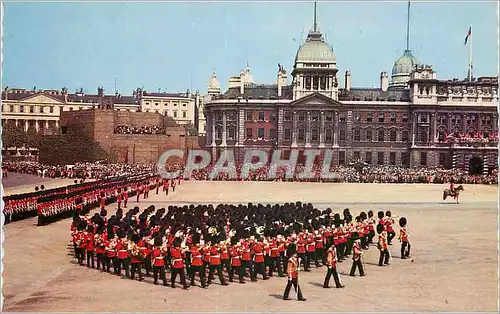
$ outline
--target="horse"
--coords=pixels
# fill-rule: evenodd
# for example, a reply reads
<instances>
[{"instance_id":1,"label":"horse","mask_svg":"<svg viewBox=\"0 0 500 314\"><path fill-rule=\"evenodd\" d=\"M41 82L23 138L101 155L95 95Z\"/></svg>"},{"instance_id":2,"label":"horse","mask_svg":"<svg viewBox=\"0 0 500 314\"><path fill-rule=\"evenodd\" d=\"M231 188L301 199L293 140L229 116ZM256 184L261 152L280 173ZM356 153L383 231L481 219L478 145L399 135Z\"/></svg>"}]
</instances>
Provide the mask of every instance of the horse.
<instances>
[{"instance_id":1,"label":"horse","mask_svg":"<svg viewBox=\"0 0 500 314\"><path fill-rule=\"evenodd\" d=\"M445 201L448 196L453 197L457 204L459 203L459 197L460 191L464 191L464 189L462 185L460 185L454 189L454 193L453 191L452 193L450 189L445 189L443 192L443 202Z\"/></svg>"}]
</instances>

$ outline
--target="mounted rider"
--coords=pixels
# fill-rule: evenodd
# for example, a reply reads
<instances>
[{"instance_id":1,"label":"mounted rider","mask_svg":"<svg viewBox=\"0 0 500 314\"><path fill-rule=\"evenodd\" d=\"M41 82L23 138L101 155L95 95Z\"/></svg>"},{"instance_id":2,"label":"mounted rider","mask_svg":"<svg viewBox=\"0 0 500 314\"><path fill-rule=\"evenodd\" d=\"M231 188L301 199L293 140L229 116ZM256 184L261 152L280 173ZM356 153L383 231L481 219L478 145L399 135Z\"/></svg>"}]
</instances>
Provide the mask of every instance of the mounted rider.
<instances>
[{"instance_id":1,"label":"mounted rider","mask_svg":"<svg viewBox=\"0 0 500 314\"><path fill-rule=\"evenodd\" d=\"M452 178L450 181L450 188L449 188L451 193L452 193L453 196L455 193L454 181Z\"/></svg>"}]
</instances>

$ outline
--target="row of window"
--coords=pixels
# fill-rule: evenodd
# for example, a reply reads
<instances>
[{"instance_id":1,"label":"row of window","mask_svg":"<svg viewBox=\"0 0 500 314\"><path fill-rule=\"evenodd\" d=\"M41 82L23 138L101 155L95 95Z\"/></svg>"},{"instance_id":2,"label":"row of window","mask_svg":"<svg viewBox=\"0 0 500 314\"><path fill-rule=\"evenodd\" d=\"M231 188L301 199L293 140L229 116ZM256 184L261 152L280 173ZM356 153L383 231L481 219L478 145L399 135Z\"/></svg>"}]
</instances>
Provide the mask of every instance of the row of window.
<instances>
[{"instance_id":1,"label":"row of window","mask_svg":"<svg viewBox=\"0 0 500 314\"><path fill-rule=\"evenodd\" d=\"M373 139L373 130L367 129L369 130L365 130L364 135L364 140L368 141L372 141ZM377 131L377 141L381 142L386 140L385 139L385 130L382 129ZM389 141L394 142L398 141L397 140L397 131L394 129L389 131ZM357 129L355 129L353 133L353 140L356 141L361 141L361 130ZM409 132L405 130L404 130L402 131L401 132L401 141L405 142L409 140ZM344 132L340 129L340 133ZM344 137L345 139L345 134Z\"/></svg>"},{"instance_id":2,"label":"row of window","mask_svg":"<svg viewBox=\"0 0 500 314\"><path fill-rule=\"evenodd\" d=\"M19 105L18 107L19 113L49 113L53 114L54 112L55 106L45 106L23 105ZM12 105L2 105L2 112L16 112L16 107L18 106ZM69 110L72 111L74 107L69 107ZM78 109L83 110L83 106ZM9 111L5 111L8 107ZM62 110L64 110L63 108L62 106Z\"/></svg>"},{"instance_id":3,"label":"row of window","mask_svg":"<svg viewBox=\"0 0 500 314\"><path fill-rule=\"evenodd\" d=\"M162 104L165 106L171 105L171 103L169 102L162 103L156 102L154 102L154 106L158 107L161 103ZM151 104L151 102L147 101L145 102L145 106L150 106ZM178 105L178 103L172 103L173 107L177 107ZM187 103L182 103L182 107L187 107Z\"/></svg>"},{"instance_id":4,"label":"row of window","mask_svg":"<svg viewBox=\"0 0 500 314\"><path fill-rule=\"evenodd\" d=\"M376 152L376 155L371 151L367 151L362 157L360 151L353 151L353 160L361 160L369 164L385 165L385 156L386 152ZM408 167L410 164L410 153L404 151L401 155L401 165ZM343 165L347 163L346 155L346 151L339 151L339 164ZM396 152L389 152L389 165L396 165L397 163ZM376 160L373 158L376 156Z\"/></svg>"},{"instance_id":5,"label":"row of window","mask_svg":"<svg viewBox=\"0 0 500 314\"><path fill-rule=\"evenodd\" d=\"M394 123L398 122L395 112L388 113L384 113L380 112L378 116L377 122L381 123L388 122ZM248 110L246 113L245 120L248 121L258 120L259 121L266 121L266 114L264 111L260 111L256 114L252 111ZM367 112L364 116L358 112L354 112L354 120L358 122L375 122L372 112ZM325 111L325 122L334 122L334 111ZM293 122L293 112L289 111L284 111L284 122ZM297 111L297 121L306 121L307 115L306 111ZM316 122L320 121L320 111L311 111L311 121ZM346 112L339 112L339 122L346 122ZM400 121L403 123L408 123L408 114L402 113ZM276 113L271 112L269 116L271 121L276 121Z\"/></svg>"}]
</instances>

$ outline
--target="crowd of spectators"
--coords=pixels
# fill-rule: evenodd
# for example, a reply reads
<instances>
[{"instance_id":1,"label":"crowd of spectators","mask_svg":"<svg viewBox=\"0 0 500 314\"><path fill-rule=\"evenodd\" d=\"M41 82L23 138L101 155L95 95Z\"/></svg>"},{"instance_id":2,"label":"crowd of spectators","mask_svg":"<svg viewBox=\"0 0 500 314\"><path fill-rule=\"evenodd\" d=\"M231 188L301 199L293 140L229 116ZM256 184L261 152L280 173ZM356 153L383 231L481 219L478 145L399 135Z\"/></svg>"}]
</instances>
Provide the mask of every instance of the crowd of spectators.
<instances>
[{"instance_id":1,"label":"crowd of spectators","mask_svg":"<svg viewBox=\"0 0 500 314\"><path fill-rule=\"evenodd\" d=\"M131 126L127 125L119 125L115 127L114 133L117 134L165 134L165 130L162 126L156 125Z\"/></svg>"},{"instance_id":2,"label":"crowd of spectators","mask_svg":"<svg viewBox=\"0 0 500 314\"><path fill-rule=\"evenodd\" d=\"M442 137L442 142L450 143L463 144L468 146L479 145L498 145L498 132L490 133L489 132L479 133L479 132L474 134L470 133L465 134L454 132L456 133L447 134Z\"/></svg>"}]
</instances>

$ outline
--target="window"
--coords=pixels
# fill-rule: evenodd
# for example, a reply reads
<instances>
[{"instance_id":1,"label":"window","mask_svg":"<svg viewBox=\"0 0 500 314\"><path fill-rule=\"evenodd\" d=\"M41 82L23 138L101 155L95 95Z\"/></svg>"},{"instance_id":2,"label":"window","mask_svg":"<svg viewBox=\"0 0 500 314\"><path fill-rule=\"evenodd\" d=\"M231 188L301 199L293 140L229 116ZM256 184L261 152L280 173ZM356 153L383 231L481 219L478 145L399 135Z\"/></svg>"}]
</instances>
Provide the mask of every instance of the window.
<instances>
[{"instance_id":1,"label":"window","mask_svg":"<svg viewBox=\"0 0 500 314\"><path fill-rule=\"evenodd\" d=\"M339 151L339 163L340 165L344 165L345 163L345 151Z\"/></svg>"},{"instance_id":2,"label":"window","mask_svg":"<svg viewBox=\"0 0 500 314\"><path fill-rule=\"evenodd\" d=\"M440 153L439 156L439 165L441 166L445 166L446 164L446 153Z\"/></svg>"},{"instance_id":3,"label":"window","mask_svg":"<svg viewBox=\"0 0 500 314\"><path fill-rule=\"evenodd\" d=\"M54 113L54 106L50 106L49 109L49 113L52 113L50 114Z\"/></svg>"},{"instance_id":4,"label":"window","mask_svg":"<svg viewBox=\"0 0 500 314\"><path fill-rule=\"evenodd\" d=\"M83 107L79 107L79 110L83 110Z\"/></svg>"},{"instance_id":5,"label":"window","mask_svg":"<svg viewBox=\"0 0 500 314\"><path fill-rule=\"evenodd\" d=\"M339 140L341 141L345 141L346 135L346 134L345 130L340 130L339 133Z\"/></svg>"},{"instance_id":6,"label":"window","mask_svg":"<svg viewBox=\"0 0 500 314\"><path fill-rule=\"evenodd\" d=\"M259 121L265 121L265 112L260 111L258 114L258 117Z\"/></svg>"},{"instance_id":7,"label":"window","mask_svg":"<svg viewBox=\"0 0 500 314\"><path fill-rule=\"evenodd\" d=\"M34 113L35 109L34 110L34 106L30 106L29 109L30 113Z\"/></svg>"},{"instance_id":8,"label":"window","mask_svg":"<svg viewBox=\"0 0 500 314\"><path fill-rule=\"evenodd\" d=\"M276 113L271 113L270 116L271 121L276 121L277 120Z\"/></svg>"},{"instance_id":9,"label":"window","mask_svg":"<svg viewBox=\"0 0 500 314\"><path fill-rule=\"evenodd\" d=\"M305 129L303 128L299 128L298 131L298 141L304 141L305 139Z\"/></svg>"},{"instance_id":10,"label":"window","mask_svg":"<svg viewBox=\"0 0 500 314\"><path fill-rule=\"evenodd\" d=\"M251 121L253 120L253 116L252 111L246 111L245 114L246 114L245 121Z\"/></svg>"},{"instance_id":11,"label":"window","mask_svg":"<svg viewBox=\"0 0 500 314\"><path fill-rule=\"evenodd\" d=\"M69 110L72 111L73 111L73 107L70 107Z\"/></svg>"},{"instance_id":12,"label":"window","mask_svg":"<svg viewBox=\"0 0 500 314\"><path fill-rule=\"evenodd\" d=\"M292 120L292 112L290 111L285 111L284 114L284 121L287 122L291 122Z\"/></svg>"},{"instance_id":13,"label":"window","mask_svg":"<svg viewBox=\"0 0 500 314\"><path fill-rule=\"evenodd\" d=\"M252 128L246 128L245 135L247 140L248 139L252 139L253 133L252 135L253 131L252 133Z\"/></svg>"},{"instance_id":14,"label":"window","mask_svg":"<svg viewBox=\"0 0 500 314\"><path fill-rule=\"evenodd\" d=\"M396 116L394 112L391 112L390 114L390 118L389 118L391 123L395 123L396 121Z\"/></svg>"},{"instance_id":15,"label":"window","mask_svg":"<svg viewBox=\"0 0 500 314\"><path fill-rule=\"evenodd\" d=\"M401 161L403 166L405 167L409 167L410 165L410 153L406 152L405 152L401 154Z\"/></svg>"},{"instance_id":16,"label":"window","mask_svg":"<svg viewBox=\"0 0 500 314\"><path fill-rule=\"evenodd\" d=\"M176 110L172 113L174 113L174 118L177 118L177 111Z\"/></svg>"},{"instance_id":17,"label":"window","mask_svg":"<svg viewBox=\"0 0 500 314\"><path fill-rule=\"evenodd\" d=\"M382 129L378 131L378 140L379 142L383 142L384 140L385 134L384 129L383 131Z\"/></svg>"},{"instance_id":18,"label":"window","mask_svg":"<svg viewBox=\"0 0 500 314\"><path fill-rule=\"evenodd\" d=\"M383 165L384 163L384 152L378 152L377 160L377 164L379 165Z\"/></svg>"},{"instance_id":19,"label":"window","mask_svg":"<svg viewBox=\"0 0 500 314\"><path fill-rule=\"evenodd\" d=\"M265 136L265 132L264 128L259 128L258 131L258 138L263 139Z\"/></svg>"},{"instance_id":20,"label":"window","mask_svg":"<svg viewBox=\"0 0 500 314\"><path fill-rule=\"evenodd\" d=\"M354 151L354 156L353 154L354 160L358 161L359 159L360 161L360 152L358 151Z\"/></svg>"},{"instance_id":21,"label":"window","mask_svg":"<svg viewBox=\"0 0 500 314\"><path fill-rule=\"evenodd\" d=\"M369 130L366 130L366 141L372 141L373 137L373 131L371 129L367 129Z\"/></svg>"},{"instance_id":22,"label":"window","mask_svg":"<svg viewBox=\"0 0 500 314\"><path fill-rule=\"evenodd\" d=\"M183 107L186 107L188 105L185 103L183 103Z\"/></svg>"},{"instance_id":23,"label":"window","mask_svg":"<svg viewBox=\"0 0 500 314\"><path fill-rule=\"evenodd\" d=\"M354 134L353 137L354 141L360 141L360 133L361 133L359 129L355 129L357 130L354 130Z\"/></svg>"},{"instance_id":24,"label":"window","mask_svg":"<svg viewBox=\"0 0 500 314\"><path fill-rule=\"evenodd\" d=\"M187 117L187 112L185 111L182 112L182 117L185 118Z\"/></svg>"},{"instance_id":25,"label":"window","mask_svg":"<svg viewBox=\"0 0 500 314\"><path fill-rule=\"evenodd\" d=\"M395 129L392 129L390 132L390 141L392 142L396 142L397 138L397 133Z\"/></svg>"},{"instance_id":26,"label":"window","mask_svg":"<svg viewBox=\"0 0 500 314\"><path fill-rule=\"evenodd\" d=\"M408 141L409 137L409 135L408 131L402 131L401 141L402 140L404 142Z\"/></svg>"},{"instance_id":27,"label":"window","mask_svg":"<svg viewBox=\"0 0 500 314\"><path fill-rule=\"evenodd\" d=\"M366 116L366 122L373 122L373 116L372 112L368 112Z\"/></svg>"},{"instance_id":28,"label":"window","mask_svg":"<svg viewBox=\"0 0 500 314\"><path fill-rule=\"evenodd\" d=\"M341 112L339 116L339 121L341 122L345 122L346 120L346 114L345 112Z\"/></svg>"},{"instance_id":29,"label":"window","mask_svg":"<svg viewBox=\"0 0 500 314\"><path fill-rule=\"evenodd\" d=\"M315 128L311 130L311 139L314 143L315 142L319 140L319 130Z\"/></svg>"},{"instance_id":30,"label":"window","mask_svg":"<svg viewBox=\"0 0 500 314\"><path fill-rule=\"evenodd\" d=\"M371 164L372 164L373 160L372 159L372 152L370 151L371 152L366 152L365 155L365 162Z\"/></svg>"},{"instance_id":31,"label":"window","mask_svg":"<svg viewBox=\"0 0 500 314\"><path fill-rule=\"evenodd\" d=\"M158 102L155 102L155 106L158 106L159 105Z\"/></svg>"},{"instance_id":32,"label":"window","mask_svg":"<svg viewBox=\"0 0 500 314\"><path fill-rule=\"evenodd\" d=\"M325 132L325 141L327 142L331 142L333 139L333 129L326 129Z\"/></svg>"},{"instance_id":33,"label":"window","mask_svg":"<svg viewBox=\"0 0 500 314\"><path fill-rule=\"evenodd\" d=\"M272 139L276 139L277 137L277 130L275 129L270 129L270 138Z\"/></svg>"},{"instance_id":34,"label":"window","mask_svg":"<svg viewBox=\"0 0 500 314\"><path fill-rule=\"evenodd\" d=\"M312 118L312 121L316 122L320 120L319 119L320 115L318 111L313 111L311 115L312 116L311 120Z\"/></svg>"},{"instance_id":35,"label":"window","mask_svg":"<svg viewBox=\"0 0 500 314\"><path fill-rule=\"evenodd\" d=\"M40 113L44 113L45 111L45 106L40 106Z\"/></svg>"},{"instance_id":36,"label":"window","mask_svg":"<svg viewBox=\"0 0 500 314\"><path fill-rule=\"evenodd\" d=\"M301 111L299 112L298 113L298 120L300 121L304 121L305 119L305 112Z\"/></svg>"},{"instance_id":37,"label":"window","mask_svg":"<svg viewBox=\"0 0 500 314\"><path fill-rule=\"evenodd\" d=\"M390 152L390 156L389 159L390 165L396 165L396 153L394 152Z\"/></svg>"},{"instance_id":38,"label":"window","mask_svg":"<svg viewBox=\"0 0 500 314\"><path fill-rule=\"evenodd\" d=\"M359 112L357 110L354 114L354 119L357 123L358 122L361 120L361 116Z\"/></svg>"},{"instance_id":39,"label":"window","mask_svg":"<svg viewBox=\"0 0 500 314\"><path fill-rule=\"evenodd\" d=\"M178 104L179 103L174 103L175 108Z\"/></svg>"},{"instance_id":40,"label":"window","mask_svg":"<svg viewBox=\"0 0 500 314\"><path fill-rule=\"evenodd\" d=\"M385 114L381 112L381 113L378 114L378 122L381 123L385 122Z\"/></svg>"},{"instance_id":41,"label":"window","mask_svg":"<svg viewBox=\"0 0 500 314\"><path fill-rule=\"evenodd\" d=\"M9 105L9 108L10 112L14 112L14 105Z\"/></svg>"},{"instance_id":42,"label":"window","mask_svg":"<svg viewBox=\"0 0 500 314\"><path fill-rule=\"evenodd\" d=\"M420 165L423 166L427 166L427 152L421 152L420 155Z\"/></svg>"},{"instance_id":43,"label":"window","mask_svg":"<svg viewBox=\"0 0 500 314\"><path fill-rule=\"evenodd\" d=\"M285 128L284 131L284 140L286 141L290 141L291 139L291 129L287 128Z\"/></svg>"},{"instance_id":44,"label":"window","mask_svg":"<svg viewBox=\"0 0 500 314\"><path fill-rule=\"evenodd\" d=\"M402 121L403 123L407 123L408 121L408 115L407 113L403 113L402 116Z\"/></svg>"},{"instance_id":45,"label":"window","mask_svg":"<svg viewBox=\"0 0 500 314\"><path fill-rule=\"evenodd\" d=\"M227 135L229 140L234 140L236 136L236 127L234 126L229 126L228 129L228 133Z\"/></svg>"},{"instance_id":46,"label":"window","mask_svg":"<svg viewBox=\"0 0 500 314\"><path fill-rule=\"evenodd\" d=\"M328 112L326 112L326 121L329 122L333 122L333 119L334 113L330 111Z\"/></svg>"}]
</instances>

